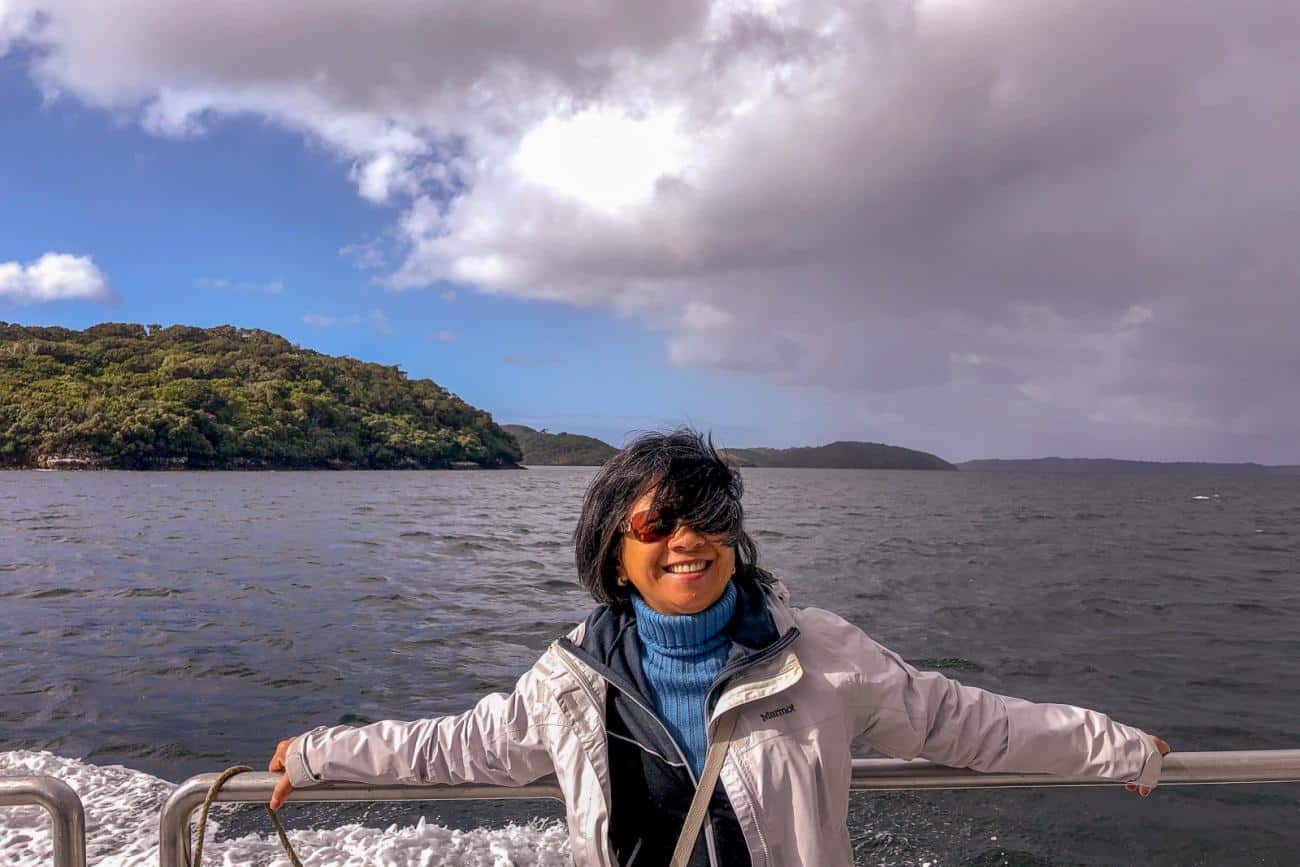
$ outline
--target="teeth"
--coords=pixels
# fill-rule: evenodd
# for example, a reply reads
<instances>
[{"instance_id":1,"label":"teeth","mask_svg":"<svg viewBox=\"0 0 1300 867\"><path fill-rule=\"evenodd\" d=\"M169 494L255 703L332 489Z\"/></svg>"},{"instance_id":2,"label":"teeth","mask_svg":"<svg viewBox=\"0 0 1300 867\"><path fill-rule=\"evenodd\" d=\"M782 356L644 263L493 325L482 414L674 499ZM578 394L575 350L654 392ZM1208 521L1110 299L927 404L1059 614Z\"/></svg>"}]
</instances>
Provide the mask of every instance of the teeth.
<instances>
[{"instance_id":1,"label":"teeth","mask_svg":"<svg viewBox=\"0 0 1300 867\"><path fill-rule=\"evenodd\" d=\"M671 565L667 567L667 571L675 573L687 573L701 571L707 567L708 561L694 561L694 562Z\"/></svg>"}]
</instances>

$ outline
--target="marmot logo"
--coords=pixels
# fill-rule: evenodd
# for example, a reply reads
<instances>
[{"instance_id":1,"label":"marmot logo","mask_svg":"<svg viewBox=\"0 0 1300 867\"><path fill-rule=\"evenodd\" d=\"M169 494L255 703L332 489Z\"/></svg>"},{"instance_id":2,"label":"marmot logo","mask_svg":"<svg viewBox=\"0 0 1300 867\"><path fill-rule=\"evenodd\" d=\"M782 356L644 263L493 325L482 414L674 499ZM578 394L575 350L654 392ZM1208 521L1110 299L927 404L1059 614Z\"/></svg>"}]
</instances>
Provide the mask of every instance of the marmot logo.
<instances>
[{"instance_id":1,"label":"marmot logo","mask_svg":"<svg viewBox=\"0 0 1300 867\"><path fill-rule=\"evenodd\" d=\"M761 721L766 722L771 719L789 714L795 712L795 706L793 703L786 706L778 708L765 712L760 715Z\"/></svg>"}]
</instances>

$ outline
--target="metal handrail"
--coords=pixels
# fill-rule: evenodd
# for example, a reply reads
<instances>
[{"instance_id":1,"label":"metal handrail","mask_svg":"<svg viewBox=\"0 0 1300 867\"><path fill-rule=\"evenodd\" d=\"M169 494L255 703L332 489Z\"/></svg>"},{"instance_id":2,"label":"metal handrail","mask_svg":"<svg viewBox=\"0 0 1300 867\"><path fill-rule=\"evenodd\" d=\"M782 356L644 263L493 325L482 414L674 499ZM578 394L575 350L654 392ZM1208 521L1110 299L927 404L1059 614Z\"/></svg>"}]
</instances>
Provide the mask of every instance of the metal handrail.
<instances>
[{"instance_id":1,"label":"metal handrail","mask_svg":"<svg viewBox=\"0 0 1300 867\"><path fill-rule=\"evenodd\" d=\"M289 800L300 802L517 799L563 799L561 791L553 776L531 784L517 787L486 785L432 786L378 786L348 783L328 783L294 791ZM190 863L190 817L203 802L210 787L220 774L208 773L191 777L180 784L163 806L160 817L159 867L187 867ZM268 802L280 774L249 772L232 777L222 787L214 800L221 802Z\"/></svg>"},{"instance_id":2,"label":"metal handrail","mask_svg":"<svg viewBox=\"0 0 1300 867\"><path fill-rule=\"evenodd\" d=\"M57 867L86 867L85 817L83 805L77 793L67 784L56 778L48 776L2 776L0 780L0 806L40 806L50 815L53 850L53 864Z\"/></svg>"},{"instance_id":3,"label":"metal handrail","mask_svg":"<svg viewBox=\"0 0 1300 867\"><path fill-rule=\"evenodd\" d=\"M924 760L854 759L850 789L857 791L912 789L946 789L1081 786L1116 786L1116 782L1087 777L1063 777L1039 774L987 773L941 766ZM1170 753L1165 758L1159 785L1300 782L1300 749ZM289 800L300 802L383 801L482 799L563 799L554 777L547 777L535 783L518 787L483 785L441 786L376 786L346 783L329 783L294 791ZM164 805L160 818L160 867L184 867L189 863L190 819L218 774L210 773L192 777L182 783ZM280 774L246 773L230 778L215 799L222 802L268 802Z\"/></svg>"},{"instance_id":4,"label":"metal handrail","mask_svg":"<svg viewBox=\"0 0 1300 867\"><path fill-rule=\"evenodd\" d=\"M851 789L863 791L909 789L954 789L1032 787L1110 786L1118 784L1093 777L1071 777L1037 774L1009 773L988 773L942 766L924 760L856 759L853 763ZM1266 750L1172 752L1164 757L1159 785L1191 785L1290 782L1300 782L1300 749Z\"/></svg>"}]
</instances>

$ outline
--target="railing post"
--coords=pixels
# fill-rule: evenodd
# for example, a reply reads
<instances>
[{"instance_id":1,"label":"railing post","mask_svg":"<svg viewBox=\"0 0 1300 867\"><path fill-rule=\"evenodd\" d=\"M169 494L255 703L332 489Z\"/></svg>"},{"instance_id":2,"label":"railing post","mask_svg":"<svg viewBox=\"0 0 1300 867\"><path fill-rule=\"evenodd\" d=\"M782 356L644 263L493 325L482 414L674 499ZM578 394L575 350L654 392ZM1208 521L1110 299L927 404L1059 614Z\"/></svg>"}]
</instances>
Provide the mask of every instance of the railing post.
<instances>
[{"instance_id":1,"label":"railing post","mask_svg":"<svg viewBox=\"0 0 1300 867\"><path fill-rule=\"evenodd\" d=\"M77 793L63 781L47 776L26 776L22 777L0 777L0 806L40 806L50 815L54 867L86 867L85 818L83 805Z\"/></svg>"},{"instance_id":2,"label":"railing post","mask_svg":"<svg viewBox=\"0 0 1300 867\"><path fill-rule=\"evenodd\" d=\"M190 816L202 804L208 788L218 774L207 774L192 777L181 783L165 803L160 814L159 839L159 867L189 867L191 853L190 832Z\"/></svg>"}]
</instances>

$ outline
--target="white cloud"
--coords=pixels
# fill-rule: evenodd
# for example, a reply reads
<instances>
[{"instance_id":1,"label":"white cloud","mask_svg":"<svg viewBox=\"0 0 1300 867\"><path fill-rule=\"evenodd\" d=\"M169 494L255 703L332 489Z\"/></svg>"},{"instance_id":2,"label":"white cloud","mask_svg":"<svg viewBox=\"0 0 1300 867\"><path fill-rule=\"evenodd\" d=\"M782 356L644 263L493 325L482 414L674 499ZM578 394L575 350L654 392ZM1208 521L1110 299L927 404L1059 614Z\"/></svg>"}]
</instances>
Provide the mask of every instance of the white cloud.
<instances>
[{"instance_id":1,"label":"white cloud","mask_svg":"<svg viewBox=\"0 0 1300 867\"><path fill-rule=\"evenodd\" d=\"M105 275L93 262L92 257L50 252L25 265L15 261L0 263L0 298L23 304L70 300L83 300L109 304L117 298Z\"/></svg>"},{"instance_id":2,"label":"white cloud","mask_svg":"<svg viewBox=\"0 0 1300 867\"><path fill-rule=\"evenodd\" d=\"M282 293L284 286L283 281L278 278L262 282L232 281L225 278L201 277L195 282L199 287L205 289L228 290L239 292L249 292L276 295Z\"/></svg>"},{"instance_id":3,"label":"white cloud","mask_svg":"<svg viewBox=\"0 0 1300 867\"><path fill-rule=\"evenodd\" d=\"M433 342L444 343L448 343L455 342L460 340L460 334L454 330L446 329L442 329L425 333L425 338Z\"/></svg>"},{"instance_id":4,"label":"white cloud","mask_svg":"<svg viewBox=\"0 0 1300 867\"><path fill-rule=\"evenodd\" d=\"M339 255L349 259L355 267L365 270L378 270L386 267L387 261L378 243L374 242L360 242L343 246L339 250Z\"/></svg>"},{"instance_id":5,"label":"white cloud","mask_svg":"<svg viewBox=\"0 0 1300 867\"><path fill-rule=\"evenodd\" d=\"M522 135L509 166L524 183L541 186L611 215L630 207L644 205L654 199L656 185L662 178L682 172L690 146L679 126L679 111L663 111L644 117L633 117L618 109L590 108L568 115L548 117Z\"/></svg>"},{"instance_id":6,"label":"white cloud","mask_svg":"<svg viewBox=\"0 0 1300 867\"><path fill-rule=\"evenodd\" d=\"M393 333L392 325L386 315L380 309L374 309L367 315L367 320L372 331L379 336L387 336Z\"/></svg>"},{"instance_id":7,"label":"white cloud","mask_svg":"<svg viewBox=\"0 0 1300 867\"><path fill-rule=\"evenodd\" d=\"M34 23L28 13L10 7L7 0L0 0L0 57L9 50L11 43L25 37Z\"/></svg>"},{"instance_id":8,"label":"white cloud","mask_svg":"<svg viewBox=\"0 0 1300 867\"><path fill-rule=\"evenodd\" d=\"M372 332L379 336L390 336L393 332L393 327L387 316L379 309L373 309L364 317L359 314L352 314L345 316L338 316L307 312L302 314L301 321L307 324L322 327L353 326L366 324Z\"/></svg>"},{"instance_id":9,"label":"white cloud","mask_svg":"<svg viewBox=\"0 0 1300 867\"><path fill-rule=\"evenodd\" d=\"M361 318L357 313L345 317L333 316L308 312L301 315L301 321L308 324L323 327L332 327L342 325L355 325L361 323Z\"/></svg>"}]
</instances>

